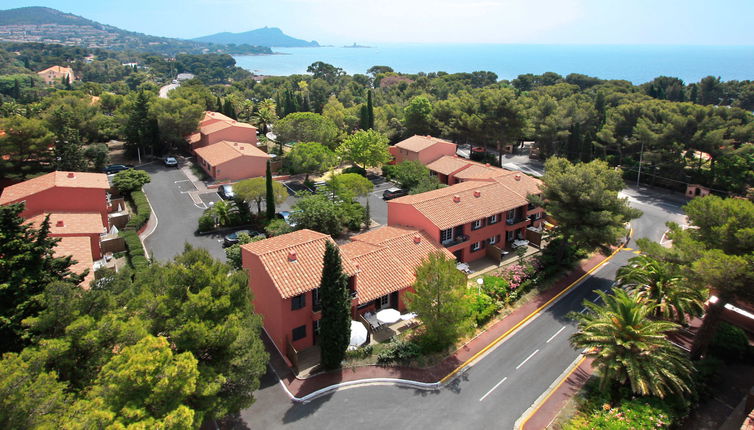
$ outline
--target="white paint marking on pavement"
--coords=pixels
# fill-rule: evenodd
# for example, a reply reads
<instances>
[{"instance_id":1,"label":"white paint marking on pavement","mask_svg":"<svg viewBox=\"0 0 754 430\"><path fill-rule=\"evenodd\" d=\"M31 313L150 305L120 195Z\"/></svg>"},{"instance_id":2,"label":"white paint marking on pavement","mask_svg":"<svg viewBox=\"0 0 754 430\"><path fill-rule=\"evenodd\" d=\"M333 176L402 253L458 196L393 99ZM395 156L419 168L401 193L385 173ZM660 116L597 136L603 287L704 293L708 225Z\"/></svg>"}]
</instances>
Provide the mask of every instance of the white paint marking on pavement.
<instances>
[{"instance_id":1,"label":"white paint marking on pavement","mask_svg":"<svg viewBox=\"0 0 754 430\"><path fill-rule=\"evenodd\" d=\"M682 345L672 341L668 341L672 344L687 352L690 352L690 349Z\"/></svg>"},{"instance_id":2,"label":"white paint marking on pavement","mask_svg":"<svg viewBox=\"0 0 754 430\"><path fill-rule=\"evenodd\" d=\"M579 313L583 314L586 310L587 312L587 308L584 307Z\"/></svg>"},{"instance_id":3,"label":"white paint marking on pavement","mask_svg":"<svg viewBox=\"0 0 754 430\"><path fill-rule=\"evenodd\" d=\"M178 180L173 182L176 183L176 184L182 182L191 182L191 181L187 179L185 180Z\"/></svg>"},{"instance_id":4,"label":"white paint marking on pavement","mask_svg":"<svg viewBox=\"0 0 754 430\"><path fill-rule=\"evenodd\" d=\"M504 382L507 380L507 377L505 377L500 381L493 387L484 395L479 399L480 403L482 401L497 388Z\"/></svg>"},{"instance_id":5,"label":"white paint marking on pavement","mask_svg":"<svg viewBox=\"0 0 754 430\"><path fill-rule=\"evenodd\" d=\"M516 367L516 371L517 370L521 367L531 358L537 353L539 352L539 349L537 349L528 357Z\"/></svg>"},{"instance_id":6,"label":"white paint marking on pavement","mask_svg":"<svg viewBox=\"0 0 754 430\"><path fill-rule=\"evenodd\" d=\"M596 303L599 299L600 301L600 298L602 297L599 296L595 297L593 300L592 298L592 302Z\"/></svg>"},{"instance_id":7,"label":"white paint marking on pavement","mask_svg":"<svg viewBox=\"0 0 754 430\"><path fill-rule=\"evenodd\" d=\"M552 336L546 341L546 343L550 343L550 341L551 341L567 327L563 326Z\"/></svg>"}]
</instances>

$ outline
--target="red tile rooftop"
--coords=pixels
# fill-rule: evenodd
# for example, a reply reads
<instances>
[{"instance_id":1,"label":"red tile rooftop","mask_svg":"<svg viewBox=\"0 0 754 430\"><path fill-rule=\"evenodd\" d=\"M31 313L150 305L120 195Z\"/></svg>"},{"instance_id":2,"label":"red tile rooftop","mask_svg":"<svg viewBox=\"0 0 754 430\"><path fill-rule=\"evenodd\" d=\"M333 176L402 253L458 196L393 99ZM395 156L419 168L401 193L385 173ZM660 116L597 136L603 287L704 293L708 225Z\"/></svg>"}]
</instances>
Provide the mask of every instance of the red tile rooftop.
<instances>
[{"instance_id":1,"label":"red tile rooftop","mask_svg":"<svg viewBox=\"0 0 754 430\"><path fill-rule=\"evenodd\" d=\"M453 143L445 140L429 136L415 135L395 144L394 146L408 151L415 152L419 152L437 143L442 143L453 144Z\"/></svg>"},{"instance_id":2,"label":"red tile rooftop","mask_svg":"<svg viewBox=\"0 0 754 430\"><path fill-rule=\"evenodd\" d=\"M102 222L102 217L100 213L50 213L50 233L55 235L84 234L99 234L104 233L106 229ZM42 224L47 214L40 214L29 219L27 222L37 228Z\"/></svg>"},{"instance_id":3,"label":"red tile rooftop","mask_svg":"<svg viewBox=\"0 0 754 430\"><path fill-rule=\"evenodd\" d=\"M80 274L88 269L89 273L85 278L81 284L84 289L89 289L90 282L94 279L94 275L91 245L89 237L83 236L77 236L73 237L62 237L53 250L56 257L70 256L77 262L69 268L73 273Z\"/></svg>"},{"instance_id":4,"label":"red tile rooftop","mask_svg":"<svg viewBox=\"0 0 754 430\"><path fill-rule=\"evenodd\" d=\"M239 157L247 156L252 157L270 158L270 155L261 150L254 144L234 142L222 141L215 144L195 149L196 154L213 166L216 166Z\"/></svg>"},{"instance_id":5,"label":"red tile rooftop","mask_svg":"<svg viewBox=\"0 0 754 430\"><path fill-rule=\"evenodd\" d=\"M24 199L29 196L56 187L100 189L107 190L111 188L106 175L102 173L55 171L5 188L0 198L0 204L5 204Z\"/></svg>"},{"instance_id":6,"label":"red tile rooftop","mask_svg":"<svg viewBox=\"0 0 754 430\"><path fill-rule=\"evenodd\" d=\"M287 299L312 290L319 287L323 266L323 260L326 242L334 243L330 236L306 229L247 244L240 246L245 250L258 257L276 287L282 298ZM350 276L355 274L356 270L347 258L342 258L343 271Z\"/></svg>"}]
</instances>

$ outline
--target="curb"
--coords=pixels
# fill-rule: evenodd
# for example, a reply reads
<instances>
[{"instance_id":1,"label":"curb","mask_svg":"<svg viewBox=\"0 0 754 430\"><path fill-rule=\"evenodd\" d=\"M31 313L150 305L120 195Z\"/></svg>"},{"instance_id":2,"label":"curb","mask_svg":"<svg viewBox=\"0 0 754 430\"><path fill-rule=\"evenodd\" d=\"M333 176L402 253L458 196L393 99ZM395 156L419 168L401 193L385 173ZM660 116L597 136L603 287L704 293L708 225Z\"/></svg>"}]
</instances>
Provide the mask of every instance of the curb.
<instances>
[{"instance_id":1,"label":"curb","mask_svg":"<svg viewBox=\"0 0 754 430\"><path fill-rule=\"evenodd\" d=\"M157 215L152 205L146 192L145 192L142 187L142 191L150 207L151 214L147 224L154 218L154 224L150 230L139 235L138 236L143 247L146 255L150 255L145 244L145 240L152 234L153 234L157 227L159 222Z\"/></svg>"},{"instance_id":2,"label":"curb","mask_svg":"<svg viewBox=\"0 0 754 430\"><path fill-rule=\"evenodd\" d=\"M568 379L581 365L587 358L583 353L576 357L576 358L569 366L535 401L514 424L514 430L525 430L526 425L536 414L549 399Z\"/></svg>"}]
</instances>

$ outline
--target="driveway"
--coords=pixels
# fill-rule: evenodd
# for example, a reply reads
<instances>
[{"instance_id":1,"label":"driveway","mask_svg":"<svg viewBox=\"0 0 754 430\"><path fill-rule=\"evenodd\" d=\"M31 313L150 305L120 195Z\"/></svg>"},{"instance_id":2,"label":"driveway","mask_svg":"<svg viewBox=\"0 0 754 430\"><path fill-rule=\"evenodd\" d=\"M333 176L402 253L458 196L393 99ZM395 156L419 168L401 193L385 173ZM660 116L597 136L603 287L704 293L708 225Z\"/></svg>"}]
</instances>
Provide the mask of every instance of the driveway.
<instances>
[{"instance_id":1,"label":"driveway","mask_svg":"<svg viewBox=\"0 0 754 430\"><path fill-rule=\"evenodd\" d=\"M144 189L157 219L157 225L155 229L145 240L145 244L153 259L162 262L168 261L182 252L186 243L190 244L195 247L207 249L213 257L226 262L225 253L221 246L222 236L218 234L202 235L196 234L199 219L208 203L218 200L217 194L213 191L198 195L201 200L197 205L190 196L188 191L196 191L194 185L180 169L166 167L156 162L137 167L151 174L151 182L145 185Z\"/></svg>"}]
</instances>

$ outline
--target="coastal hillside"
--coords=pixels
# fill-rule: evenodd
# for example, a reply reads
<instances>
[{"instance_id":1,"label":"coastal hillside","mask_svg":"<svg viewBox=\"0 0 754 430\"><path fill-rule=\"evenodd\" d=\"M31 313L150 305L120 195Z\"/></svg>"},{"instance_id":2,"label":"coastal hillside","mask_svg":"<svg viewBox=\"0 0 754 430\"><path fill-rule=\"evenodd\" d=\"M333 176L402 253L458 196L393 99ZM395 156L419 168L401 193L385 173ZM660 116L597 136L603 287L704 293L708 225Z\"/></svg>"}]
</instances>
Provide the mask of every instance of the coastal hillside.
<instances>
[{"instance_id":1,"label":"coastal hillside","mask_svg":"<svg viewBox=\"0 0 754 430\"><path fill-rule=\"evenodd\" d=\"M268 54L272 51L267 47L236 44L236 46L212 45L200 42L153 36L129 31L103 24L75 15L44 7L26 7L0 11L0 41L9 42L31 42L116 50L133 50L171 55L179 53L200 53L213 52L233 54Z\"/></svg>"},{"instance_id":2,"label":"coastal hillside","mask_svg":"<svg viewBox=\"0 0 754 430\"><path fill-rule=\"evenodd\" d=\"M291 37L278 28L272 27L266 27L240 33L236 33L224 32L192 39L199 42L226 44L245 44L269 47L320 47L316 41L308 41Z\"/></svg>"}]
</instances>

